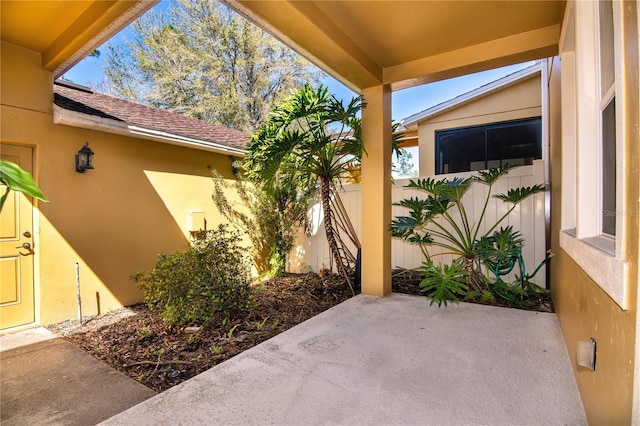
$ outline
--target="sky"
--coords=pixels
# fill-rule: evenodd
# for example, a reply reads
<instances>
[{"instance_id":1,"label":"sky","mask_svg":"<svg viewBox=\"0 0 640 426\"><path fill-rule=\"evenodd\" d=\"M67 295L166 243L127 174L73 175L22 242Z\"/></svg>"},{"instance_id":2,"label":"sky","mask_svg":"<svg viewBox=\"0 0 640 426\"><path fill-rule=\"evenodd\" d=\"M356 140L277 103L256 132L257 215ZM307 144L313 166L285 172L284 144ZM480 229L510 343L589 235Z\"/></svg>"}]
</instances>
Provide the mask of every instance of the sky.
<instances>
[{"instance_id":1,"label":"sky","mask_svg":"<svg viewBox=\"0 0 640 426\"><path fill-rule=\"evenodd\" d=\"M527 63L514 65L428 84L393 92L392 97L392 117L395 121L399 121L421 111L465 93L531 65L532 61ZM98 84L104 77L102 69L106 63L104 53L108 50L104 46L98 49L104 54L98 58L88 56L64 74L64 78L79 84L89 86ZM348 100L357 94L330 76L322 82L328 86L330 92L340 99ZM115 42L123 35L117 35L109 42Z\"/></svg>"},{"instance_id":2,"label":"sky","mask_svg":"<svg viewBox=\"0 0 640 426\"><path fill-rule=\"evenodd\" d=\"M487 71L397 91L392 94L392 119L398 121L443 102L526 67L530 66L532 62L525 63ZM64 74L64 78L79 84L89 86L98 84L105 77L102 69L106 64L105 55L107 51L106 45L99 48L102 54L99 58L89 57L84 59ZM347 101L357 94L333 78L329 77L322 81L336 97ZM127 28L106 43L122 43L129 35L129 26ZM163 0L153 7L155 11L163 11L171 4L171 0Z\"/></svg>"},{"instance_id":3,"label":"sky","mask_svg":"<svg viewBox=\"0 0 640 426\"><path fill-rule=\"evenodd\" d=\"M392 93L392 117L394 121L400 121L414 114L441 103L531 65L533 62L529 62L441 81L398 91ZM102 70L107 62L105 56L107 52L106 44L112 43L121 44L130 36L129 26L98 49L102 54L98 57L86 57L62 76L66 79L85 86L96 86L103 80L104 74ZM357 94L331 77L327 77L323 82L335 96L347 102ZM161 0L153 9L161 13L171 4L171 0ZM408 149L413 157L414 166L417 170L417 147Z\"/></svg>"}]
</instances>

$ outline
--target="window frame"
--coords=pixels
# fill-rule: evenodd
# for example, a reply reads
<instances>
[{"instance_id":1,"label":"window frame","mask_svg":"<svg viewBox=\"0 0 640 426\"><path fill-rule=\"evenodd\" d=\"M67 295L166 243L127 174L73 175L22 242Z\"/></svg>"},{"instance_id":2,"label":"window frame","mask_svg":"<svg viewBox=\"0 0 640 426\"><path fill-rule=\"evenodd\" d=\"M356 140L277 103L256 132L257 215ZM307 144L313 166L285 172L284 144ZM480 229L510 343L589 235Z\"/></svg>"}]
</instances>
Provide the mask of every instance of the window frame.
<instances>
[{"instance_id":1,"label":"window frame","mask_svg":"<svg viewBox=\"0 0 640 426\"><path fill-rule=\"evenodd\" d=\"M623 258L625 197L619 195L625 194L624 169L624 119L623 112L624 59L622 55L621 2L612 3L613 10L614 50L614 81L612 87L602 91L600 52L599 2L569 2L563 25L560 43L562 102L562 179L561 218L560 247L623 309L628 309L627 261ZM616 212L615 237L602 232L603 205L603 172L602 111L613 98L617 113L615 118L616 148Z\"/></svg>"},{"instance_id":2,"label":"window frame","mask_svg":"<svg viewBox=\"0 0 640 426\"><path fill-rule=\"evenodd\" d=\"M439 136L475 130L482 130L484 133L484 156L485 168L487 168L488 156L489 149L487 137L487 132L492 130L503 129L534 124L538 124L539 150L540 157L533 158L538 161L543 158L542 116L533 116L511 120L479 124L467 126L435 130L434 139L435 174L438 175L452 173L463 173L475 170L450 171L446 172L443 170L443 166L440 154L441 150Z\"/></svg>"}]
</instances>

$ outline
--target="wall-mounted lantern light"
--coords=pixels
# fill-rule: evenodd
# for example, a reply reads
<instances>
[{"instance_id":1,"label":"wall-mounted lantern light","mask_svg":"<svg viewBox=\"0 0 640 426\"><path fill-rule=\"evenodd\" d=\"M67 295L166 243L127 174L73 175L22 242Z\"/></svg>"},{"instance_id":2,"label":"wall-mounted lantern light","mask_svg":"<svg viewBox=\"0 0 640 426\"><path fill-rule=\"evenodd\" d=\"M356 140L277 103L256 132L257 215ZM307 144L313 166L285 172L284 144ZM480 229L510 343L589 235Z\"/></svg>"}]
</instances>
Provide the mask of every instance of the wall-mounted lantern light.
<instances>
[{"instance_id":1,"label":"wall-mounted lantern light","mask_svg":"<svg viewBox=\"0 0 640 426\"><path fill-rule=\"evenodd\" d=\"M75 156L75 165L76 171L80 173L84 173L86 169L94 169L92 164L92 160L94 153L88 146L88 142L85 142L82 148L78 152Z\"/></svg>"}]
</instances>

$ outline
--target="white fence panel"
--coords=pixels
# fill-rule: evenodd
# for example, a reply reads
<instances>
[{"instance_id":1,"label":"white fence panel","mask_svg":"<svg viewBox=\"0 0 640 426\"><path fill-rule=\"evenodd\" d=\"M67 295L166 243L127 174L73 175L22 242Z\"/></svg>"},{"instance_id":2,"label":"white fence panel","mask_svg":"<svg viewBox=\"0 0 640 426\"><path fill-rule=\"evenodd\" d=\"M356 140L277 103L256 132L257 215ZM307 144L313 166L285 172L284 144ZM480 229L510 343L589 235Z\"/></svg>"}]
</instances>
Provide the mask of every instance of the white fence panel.
<instances>
[{"instance_id":1,"label":"white fence panel","mask_svg":"<svg viewBox=\"0 0 640 426\"><path fill-rule=\"evenodd\" d=\"M544 258L546 250L545 225L545 194L536 194L519 204L498 227L512 226L521 232L524 239L523 256L529 274ZM317 198L309 212L311 231L310 235L300 234L289 262L289 270L293 272L319 271L324 268L331 268L333 264L325 235L321 203ZM494 186L492 194L505 193L512 188L544 183L543 161L535 161L533 165L518 167L502 178ZM405 243L393 237L391 251L392 258L390 266L394 269L399 268L411 269L419 267L425 258L417 245ZM360 184L343 186L340 191L340 197L359 237L362 235L361 225L362 209L361 191ZM472 225L476 224L480 218L489 186L475 183L463 197L464 207ZM480 228L479 235L487 231L496 221L507 213L511 205L491 196ZM419 190L404 187L409 184L408 180L397 180L392 188L392 202L398 202L403 199L413 197L423 198L427 195ZM540 285L545 286L545 270L544 266L533 280ZM433 176L435 178L469 177L474 173L453 174ZM392 217L405 214L405 209L398 206L392 206ZM435 258L448 264L455 257L447 254ZM432 256L445 250L434 248L429 252ZM460 216L456 211L453 215L458 220Z\"/></svg>"}]
</instances>

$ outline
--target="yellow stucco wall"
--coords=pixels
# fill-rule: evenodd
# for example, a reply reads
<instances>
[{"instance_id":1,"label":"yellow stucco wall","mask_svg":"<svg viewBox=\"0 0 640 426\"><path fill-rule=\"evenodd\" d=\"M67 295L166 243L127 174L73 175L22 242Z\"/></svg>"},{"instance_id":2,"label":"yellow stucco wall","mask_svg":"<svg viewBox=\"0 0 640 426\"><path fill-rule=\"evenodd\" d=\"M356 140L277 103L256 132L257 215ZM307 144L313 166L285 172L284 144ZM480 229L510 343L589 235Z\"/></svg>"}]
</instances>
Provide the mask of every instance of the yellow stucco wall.
<instances>
[{"instance_id":1,"label":"yellow stucco wall","mask_svg":"<svg viewBox=\"0 0 640 426\"><path fill-rule=\"evenodd\" d=\"M204 212L209 230L222 220L211 199L213 187L208 166L214 166L229 179L233 178L230 157L151 141L54 124L52 112L53 99L52 74L41 69L39 55L3 42L2 46L1 143L33 146L35 159L35 172L39 185L51 202L39 204L36 214L39 226L35 233L36 293L37 320L44 324L76 317L75 262L80 264L83 314L91 315L141 301L141 294L129 277L134 272L152 267L158 255L188 247L187 213L192 210ZM94 169L81 174L74 170L74 156L86 140L95 154Z\"/></svg>"},{"instance_id":2,"label":"yellow stucco wall","mask_svg":"<svg viewBox=\"0 0 640 426\"><path fill-rule=\"evenodd\" d=\"M560 246L559 237L561 230L562 170L560 92L561 63L555 58L550 84L551 116L550 120L552 221L551 248L556 255L550 263L552 295L589 423L595 425L605 424L625 425L632 424L632 409L634 402L633 388L636 354L635 350L636 344L639 241L640 230L637 211L640 189L638 129L639 113L637 99L638 89L637 21L627 16L631 37L625 40L625 48L634 53L629 54L626 69L628 85L625 89L625 110L621 112L628 124L627 133L623 135L625 149L622 154L625 159L624 179L627 188L621 195L635 213L625 217L625 245L623 249L628 268L626 277L629 288L629 310L622 310L576 263ZM577 342L592 337L597 341L597 358L596 371L591 371L576 365Z\"/></svg>"},{"instance_id":3,"label":"yellow stucco wall","mask_svg":"<svg viewBox=\"0 0 640 426\"><path fill-rule=\"evenodd\" d=\"M419 123L418 127L420 176L430 176L435 174L435 131L470 126L541 116L541 99L540 78L537 76L504 89Z\"/></svg>"}]
</instances>

